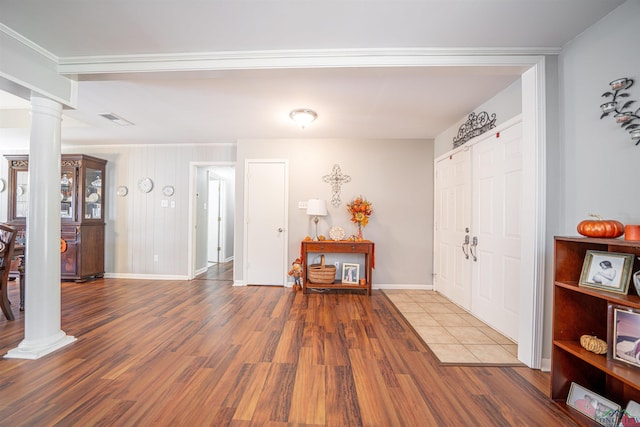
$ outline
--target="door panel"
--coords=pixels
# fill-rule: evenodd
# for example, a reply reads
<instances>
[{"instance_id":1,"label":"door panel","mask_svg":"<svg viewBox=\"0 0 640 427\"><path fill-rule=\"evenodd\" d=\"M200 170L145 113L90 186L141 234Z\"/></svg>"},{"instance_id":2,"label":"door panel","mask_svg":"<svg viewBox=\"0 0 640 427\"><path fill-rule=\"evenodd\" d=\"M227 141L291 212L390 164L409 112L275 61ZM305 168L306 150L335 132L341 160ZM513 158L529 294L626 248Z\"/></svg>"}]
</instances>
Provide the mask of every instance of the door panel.
<instances>
[{"instance_id":1,"label":"door panel","mask_svg":"<svg viewBox=\"0 0 640 427\"><path fill-rule=\"evenodd\" d=\"M472 235L477 238L477 262L473 262L471 275L473 284L472 303L472 312L485 322L517 342L518 336L518 314L521 258L521 203L522 181L521 125L517 124L500 133L500 138L492 136L473 146L472 165L474 173L472 196Z\"/></svg>"},{"instance_id":2,"label":"door panel","mask_svg":"<svg viewBox=\"0 0 640 427\"><path fill-rule=\"evenodd\" d=\"M208 240L207 255L209 263L221 263L221 238L220 238L222 214L221 209L221 199L222 187L225 181L209 178L208 205Z\"/></svg>"},{"instance_id":3,"label":"door panel","mask_svg":"<svg viewBox=\"0 0 640 427\"><path fill-rule=\"evenodd\" d=\"M435 237L437 250L434 256L435 285L436 290L463 307L469 310L471 300L470 265L463 251L463 245L470 226L470 156L468 150L458 152L451 156L440 161L436 165L436 213L435 217L436 223Z\"/></svg>"},{"instance_id":4,"label":"door panel","mask_svg":"<svg viewBox=\"0 0 640 427\"><path fill-rule=\"evenodd\" d=\"M245 204L245 245L246 249L245 270L245 283L249 285L284 285L286 281L286 236L285 227L287 222L286 211L287 166L285 161L248 161L246 167L245 189L246 193Z\"/></svg>"}]
</instances>

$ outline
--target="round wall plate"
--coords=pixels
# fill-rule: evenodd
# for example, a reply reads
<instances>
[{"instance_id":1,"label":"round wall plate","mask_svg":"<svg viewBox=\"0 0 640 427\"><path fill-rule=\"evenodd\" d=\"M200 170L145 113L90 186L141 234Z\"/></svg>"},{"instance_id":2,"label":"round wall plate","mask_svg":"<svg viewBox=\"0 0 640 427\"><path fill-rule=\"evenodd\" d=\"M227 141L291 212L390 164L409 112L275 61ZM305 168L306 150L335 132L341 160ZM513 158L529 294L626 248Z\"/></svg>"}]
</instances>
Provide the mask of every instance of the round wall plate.
<instances>
[{"instance_id":1,"label":"round wall plate","mask_svg":"<svg viewBox=\"0 0 640 427\"><path fill-rule=\"evenodd\" d=\"M332 240L337 241L343 240L345 235L345 231L342 227L338 226L332 226L329 231L329 235Z\"/></svg>"},{"instance_id":2,"label":"round wall plate","mask_svg":"<svg viewBox=\"0 0 640 427\"><path fill-rule=\"evenodd\" d=\"M117 189L116 194L121 197L123 197L127 195L128 193L128 188L125 186L119 186Z\"/></svg>"},{"instance_id":3,"label":"round wall plate","mask_svg":"<svg viewBox=\"0 0 640 427\"><path fill-rule=\"evenodd\" d=\"M4 191L5 187L5 183L3 179L0 179L0 192Z\"/></svg>"},{"instance_id":4,"label":"round wall plate","mask_svg":"<svg viewBox=\"0 0 640 427\"><path fill-rule=\"evenodd\" d=\"M146 178L141 179L138 184L138 188L143 192L145 193L149 193L153 188L153 182L150 178L146 177Z\"/></svg>"},{"instance_id":5,"label":"round wall plate","mask_svg":"<svg viewBox=\"0 0 640 427\"><path fill-rule=\"evenodd\" d=\"M163 187L162 191L165 196L170 197L173 195L175 190L173 186L171 185L167 185Z\"/></svg>"}]
</instances>

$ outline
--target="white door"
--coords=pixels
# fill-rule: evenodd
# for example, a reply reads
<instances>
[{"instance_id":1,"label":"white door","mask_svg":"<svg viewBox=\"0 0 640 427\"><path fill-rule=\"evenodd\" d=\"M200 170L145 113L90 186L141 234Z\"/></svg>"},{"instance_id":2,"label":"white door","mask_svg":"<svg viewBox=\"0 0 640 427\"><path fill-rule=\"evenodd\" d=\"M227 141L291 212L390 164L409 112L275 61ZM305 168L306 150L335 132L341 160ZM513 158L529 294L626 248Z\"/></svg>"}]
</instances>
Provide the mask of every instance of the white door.
<instances>
[{"instance_id":1,"label":"white door","mask_svg":"<svg viewBox=\"0 0 640 427\"><path fill-rule=\"evenodd\" d=\"M221 263L221 223L222 219L221 206L221 200L222 186L225 181L209 178L208 207L208 263Z\"/></svg>"},{"instance_id":2,"label":"white door","mask_svg":"<svg viewBox=\"0 0 640 427\"><path fill-rule=\"evenodd\" d=\"M521 124L519 123L474 145L472 159L473 178L472 189L472 239L471 243L472 255L472 312L485 322L517 342L518 338L518 316L521 261L522 163L522 145Z\"/></svg>"},{"instance_id":3,"label":"white door","mask_svg":"<svg viewBox=\"0 0 640 427\"><path fill-rule=\"evenodd\" d=\"M470 202L471 187L470 180L470 173L471 165L469 149L464 149L438 161L435 170L435 237L436 242L434 256L435 286L436 290L467 310L471 310L471 290L469 254Z\"/></svg>"},{"instance_id":4,"label":"white door","mask_svg":"<svg viewBox=\"0 0 640 427\"><path fill-rule=\"evenodd\" d=\"M247 160L245 167L245 277L245 285L285 285L287 276L286 232L287 216L287 164L285 160L275 161Z\"/></svg>"}]
</instances>

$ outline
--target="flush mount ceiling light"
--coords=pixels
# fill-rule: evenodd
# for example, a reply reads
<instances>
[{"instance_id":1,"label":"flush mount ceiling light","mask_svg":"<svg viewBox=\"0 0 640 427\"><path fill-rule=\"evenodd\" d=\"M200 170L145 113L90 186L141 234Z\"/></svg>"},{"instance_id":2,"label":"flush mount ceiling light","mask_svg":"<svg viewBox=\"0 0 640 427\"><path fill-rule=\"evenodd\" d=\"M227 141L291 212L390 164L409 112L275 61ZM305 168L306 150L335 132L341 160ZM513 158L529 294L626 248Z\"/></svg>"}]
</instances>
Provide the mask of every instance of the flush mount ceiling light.
<instances>
[{"instance_id":1,"label":"flush mount ceiling light","mask_svg":"<svg viewBox=\"0 0 640 427\"><path fill-rule=\"evenodd\" d=\"M289 116L299 127L303 129L311 123L317 118L317 114L315 111L308 109L297 109L290 112Z\"/></svg>"}]
</instances>

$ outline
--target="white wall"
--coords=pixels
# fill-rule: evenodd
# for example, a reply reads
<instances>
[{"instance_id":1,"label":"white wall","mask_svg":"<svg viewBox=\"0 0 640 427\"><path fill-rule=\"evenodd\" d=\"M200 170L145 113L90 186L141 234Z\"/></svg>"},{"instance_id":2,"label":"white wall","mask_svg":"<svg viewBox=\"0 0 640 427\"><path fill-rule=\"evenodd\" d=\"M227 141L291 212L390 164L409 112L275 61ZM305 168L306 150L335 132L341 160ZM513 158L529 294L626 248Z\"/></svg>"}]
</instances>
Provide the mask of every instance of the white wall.
<instances>
[{"instance_id":1,"label":"white wall","mask_svg":"<svg viewBox=\"0 0 640 427\"><path fill-rule=\"evenodd\" d=\"M637 101L631 106L634 110L640 108L640 55L638 51L638 31L640 20L640 1L629 0L566 46L559 57L560 83L560 140L563 148L564 170L563 219L560 232L569 235L576 235L576 225L590 213L597 213L607 218L617 219L625 224L631 223L640 224L640 147L633 144L627 132L623 131L611 116L600 120L601 110L599 106L606 100L600 96L610 89L609 82L620 77L629 77L635 80L628 99Z\"/></svg>"},{"instance_id":2,"label":"white wall","mask_svg":"<svg viewBox=\"0 0 640 427\"><path fill-rule=\"evenodd\" d=\"M103 146L63 147L63 154L83 153L107 160L105 186L108 190L106 202L105 272L109 275L127 277L186 278L188 274L187 248L188 244L189 186L189 170L191 162L235 161L235 145L209 145L151 146ZM142 193L137 187L138 180L148 176L154 181L154 189L149 193ZM0 194L0 220L7 221L7 190ZM0 157L0 178L7 180L7 167L6 159ZM119 185L126 185L130 191L126 197L117 197L115 191ZM171 198L161 194L164 185L174 185L175 193ZM175 208L161 208L161 200L175 201ZM154 255L158 255L158 261L154 261ZM0 154L9 154L0 150Z\"/></svg>"},{"instance_id":3,"label":"white wall","mask_svg":"<svg viewBox=\"0 0 640 427\"><path fill-rule=\"evenodd\" d=\"M478 113L485 111L490 115L496 113L496 125L499 125L518 115L522 112L522 100L521 79L517 79L515 82L499 93L476 108L473 112ZM434 141L434 159L453 149L453 138L457 136L460 126L467 121L468 115L462 118L452 126L436 137Z\"/></svg>"},{"instance_id":4,"label":"white wall","mask_svg":"<svg viewBox=\"0 0 640 427\"><path fill-rule=\"evenodd\" d=\"M605 100L600 96L609 89L609 82L620 77L632 77L637 83L640 76L640 57L634 49L620 40L637 40L637 24L640 20L640 1L629 0L565 46L557 58L547 57L546 91L547 103L547 143L546 147L547 167L547 210L547 240L545 244L545 280L543 358L550 359L552 332L553 274L553 238L557 235L576 236L576 225L590 213L595 213L627 223L640 224L640 147L633 144L627 132L622 131L611 116L600 120L601 111L599 107ZM630 99L637 100L634 109L640 108L640 83L630 89Z\"/></svg>"},{"instance_id":5,"label":"white wall","mask_svg":"<svg viewBox=\"0 0 640 427\"><path fill-rule=\"evenodd\" d=\"M363 233L365 238L374 241L376 265L373 275L374 285L405 285L426 286L432 284L433 172L433 142L425 140L238 140L237 167L237 179L243 176L244 159L289 159L289 234L288 251L291 262L300 254L300 241L307 235L314 236L314 226L304 210L297 207L299 201L305 201L311 198L327 199L329 215L321 219L318 225L319 234L327 235L330 227L334 225L342 226L348 235L356 233L356 227L349 220L346 204L355 196L362 195L373 203L374 213ZM331 205L331 186L321 178L330 173L334 164L340 165L342 172L351 177L351 182L342 185L342 204L336 208ZM242 213L243 192L239 187L236 217L236 254L243 254ZM234 280L241 281L242 262L238 255L235 264Z\"/></svg>"}]
</instances>

